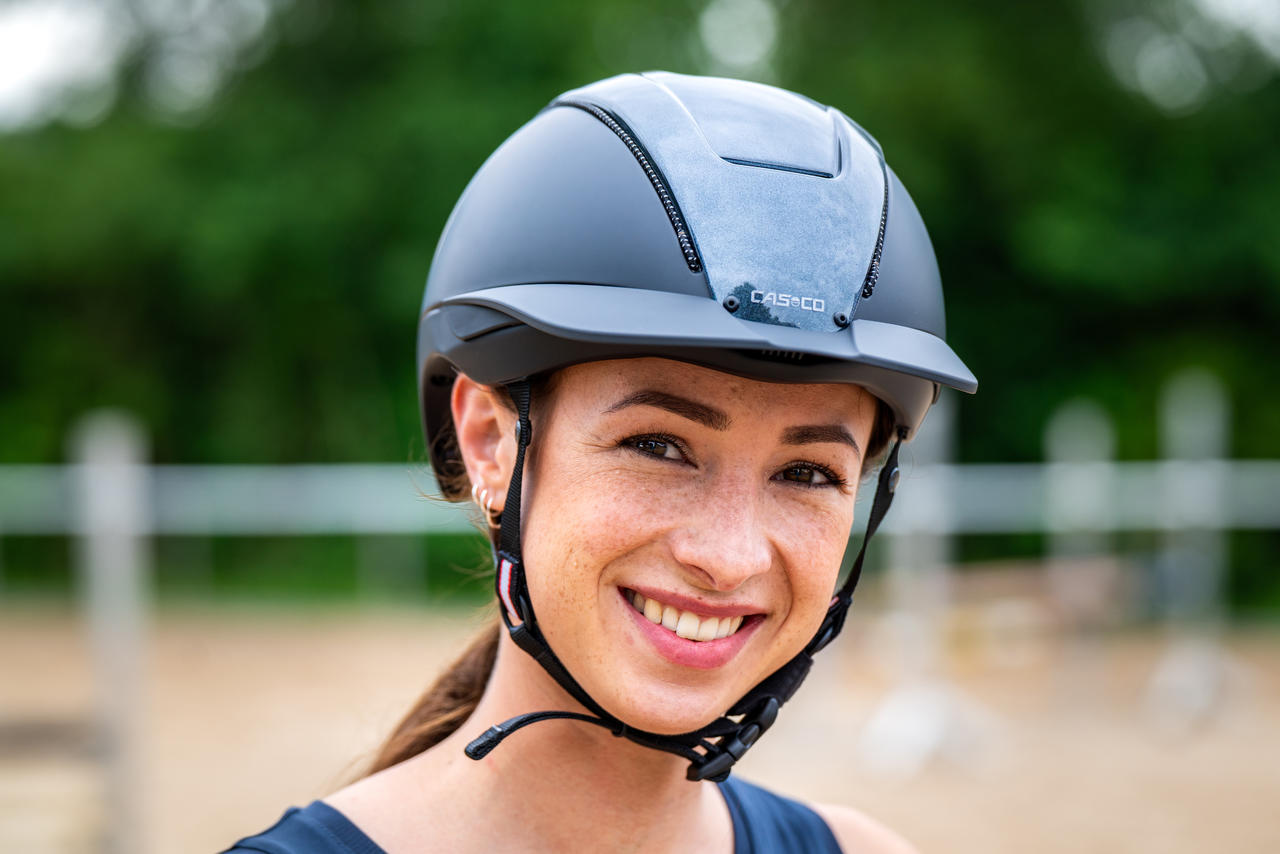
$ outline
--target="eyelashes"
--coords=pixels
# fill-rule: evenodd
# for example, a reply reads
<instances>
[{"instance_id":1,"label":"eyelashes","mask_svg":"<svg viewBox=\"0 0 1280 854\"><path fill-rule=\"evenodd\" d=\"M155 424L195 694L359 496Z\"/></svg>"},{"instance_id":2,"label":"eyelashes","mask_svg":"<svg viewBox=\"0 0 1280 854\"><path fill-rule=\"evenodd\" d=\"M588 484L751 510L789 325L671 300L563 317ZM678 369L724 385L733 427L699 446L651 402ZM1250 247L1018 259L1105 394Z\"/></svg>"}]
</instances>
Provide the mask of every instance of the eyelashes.
<instances>
[{"instance_id":1,"label":"eyelashes","mask_svg":"<svg viewBox=\"0 0 1280 854\"><path fill-rule=\"evenodd\" d=\"M807 460L794 460L785 465L770 479L803 488L833 488L844 489L847 485L847 480L827 466ZM637 454L669 462L690 465L695 464L688 451L680 440L667 434L657 433L648 433L627 437L618 444Z\"/></svg>"}]
</instances>

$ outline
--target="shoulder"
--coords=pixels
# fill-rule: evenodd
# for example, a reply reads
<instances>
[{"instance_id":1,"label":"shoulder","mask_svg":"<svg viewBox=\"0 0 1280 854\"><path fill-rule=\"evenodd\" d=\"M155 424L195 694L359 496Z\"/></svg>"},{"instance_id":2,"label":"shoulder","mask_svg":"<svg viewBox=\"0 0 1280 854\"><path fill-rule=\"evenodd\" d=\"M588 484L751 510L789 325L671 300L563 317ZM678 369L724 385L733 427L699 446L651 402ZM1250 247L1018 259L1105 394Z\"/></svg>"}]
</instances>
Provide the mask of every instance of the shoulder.
<instances>
[{"instance_id":1,"label":"shoulder","mask_svg":"<svg viewBox=\"0 0 1280 854\"><path fill-rule=\"evenodd\" d=\"M917 849L898 834L857 810L847 806L831 804L813 804L812 808L828 825L843 850L847 852L866 852L870 854L918 854Z\"/></svg>"}]
</instances>

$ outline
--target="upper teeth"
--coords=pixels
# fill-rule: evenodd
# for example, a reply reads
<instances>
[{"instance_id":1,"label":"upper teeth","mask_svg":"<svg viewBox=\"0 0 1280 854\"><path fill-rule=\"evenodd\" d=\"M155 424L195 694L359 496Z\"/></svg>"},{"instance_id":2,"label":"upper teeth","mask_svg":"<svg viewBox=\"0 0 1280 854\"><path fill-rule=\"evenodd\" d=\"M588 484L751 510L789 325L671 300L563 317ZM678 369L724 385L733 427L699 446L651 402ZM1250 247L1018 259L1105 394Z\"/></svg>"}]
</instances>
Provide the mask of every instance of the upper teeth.
<instances>
[{"instance_id":1,"label":"upper teeth","mask_svg":"<svg viewBox=\"0 0 1280 854\"><path fill-rule=\"evenodd\" d=\"M687 611L683 611L647 598L637 592L631 591L628 597L635 608L653 623L662 625L682 638L699 641L707 641L723 638L737 631L743 620L743 616L725 617L706 617Z\"/></svg>"}]
</instances>

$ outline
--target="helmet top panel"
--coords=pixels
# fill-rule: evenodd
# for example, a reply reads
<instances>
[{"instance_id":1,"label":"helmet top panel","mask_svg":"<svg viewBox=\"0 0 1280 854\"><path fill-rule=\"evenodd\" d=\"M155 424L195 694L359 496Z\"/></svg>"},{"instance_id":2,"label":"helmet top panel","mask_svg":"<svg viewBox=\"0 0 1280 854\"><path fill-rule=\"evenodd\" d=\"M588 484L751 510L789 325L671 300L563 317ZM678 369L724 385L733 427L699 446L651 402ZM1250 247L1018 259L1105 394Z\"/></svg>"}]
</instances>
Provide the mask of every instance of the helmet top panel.
<instances>
[{"instance_id":1,"label":"helmet top panel","mask_svg":"<svg viewBox=\"0 0 1280 854\"><path fill-rule=\"evenodd\" d=\"M886 198L885 170L879 152L840 113L778 89L740 81L654 74L618 76L566 94L558 102L592 104L609 112L630 129L665 176L682 209L716 300L735 297L741 319L822 332L838 332L848 324L876 253Z\"/></svg>"},{"instance_id":2,"label":"helmet top panel","mask_svg":"<svg viewBox=\"0 0 1280 854\"><path fill-rule=\"evenodd\" d=\"M697 129L718 156L730 162L812 173L831 178L840 170L840 151L833 113L809 99L775 87L749 82L652 72L643 76L663 86L687 109Z\"/></svg>"}]
</instances>

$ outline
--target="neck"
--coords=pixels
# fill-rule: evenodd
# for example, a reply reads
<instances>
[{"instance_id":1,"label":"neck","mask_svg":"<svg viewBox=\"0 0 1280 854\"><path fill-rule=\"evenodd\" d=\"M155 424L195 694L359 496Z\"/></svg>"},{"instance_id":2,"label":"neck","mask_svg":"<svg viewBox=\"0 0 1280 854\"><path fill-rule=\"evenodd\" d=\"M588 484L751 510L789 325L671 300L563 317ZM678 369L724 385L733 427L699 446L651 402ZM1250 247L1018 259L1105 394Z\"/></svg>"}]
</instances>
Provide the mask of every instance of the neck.
<instances>
[{"instance_id":1,"label":"neck","mask_svg":"<svg viewBox=\"0 0 1280 854\"><path fill-rule=\"evenodd\" d=\"M713 784L691 783L685 779L686 759L638 745L594 725L567 719L536 722L510 736L478 763L462 756L465 744L493 724L527 712L549 710L586 711L503 634L490 684L475 711L459 730L428 753L440 781L472 791L483 801L484 814L493 822L511 822L510 832L521 834L536 847L565 850L580 846L584 838L602 850L635 850L640 840L644 850L681 850L699 845L698 851L716 850L727 829L727 814Z\"/></svg>"}]
</instances>

